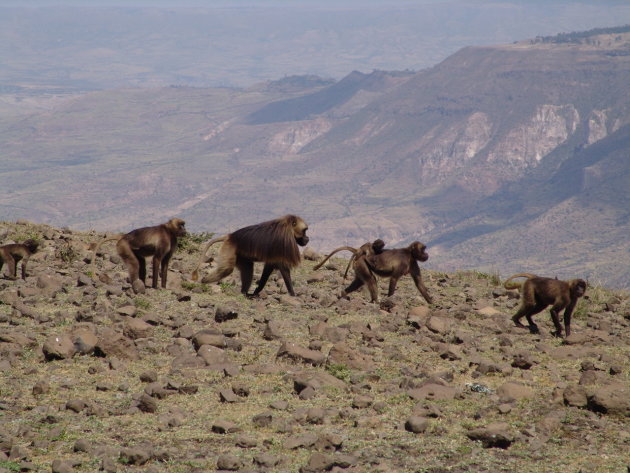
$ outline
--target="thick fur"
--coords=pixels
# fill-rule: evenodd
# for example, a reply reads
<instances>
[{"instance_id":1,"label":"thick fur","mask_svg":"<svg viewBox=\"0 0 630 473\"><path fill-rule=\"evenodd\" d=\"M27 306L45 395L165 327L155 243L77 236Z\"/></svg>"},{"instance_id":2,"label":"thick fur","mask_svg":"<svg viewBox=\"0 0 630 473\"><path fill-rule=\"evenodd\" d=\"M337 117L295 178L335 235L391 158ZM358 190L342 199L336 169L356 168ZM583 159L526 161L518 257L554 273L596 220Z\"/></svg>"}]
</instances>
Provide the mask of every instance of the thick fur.
<instances>
[{"instance_id":1,"label":"thick fur","mask_svg":"<svg viewBox=\"0 0 630 473\"><path fill-rule=\"evenodd\" d=\"M39 243L35 240L29 239L21 243L11 244L0 246L0 271L6 261L9 271L8 277L16 280L17 266L18 262L22 261L21 268L21 275L22 279L26 279L26 266L32 254L36 253L38 251Z\"/></svg>"},{"instance_id":2,"label":"thick fur","mask_svg":"<svg viewBox=\"0 0 630 473\"><path fill-rule=\"evenodd\" d=\"M384 240L378 239L370 243L366 243L361 246L353 255L350 259L346 267L344 274L344 280L346 279L350 266L359 258L368 256L374 254L380 254L383 250L385 245Z\"/></svg>"},{"instance_id":3,"label":"thick fur","mask_svg":"<svg viewBox=\"0 0 630 473\"><path fill-rule=\"evenodd\" d=\"M276 219L245 227L229 234L210 241L206 244L200 260L192 274L193 281L198 279L198 268L205 258L207 249L213 244L219 241L223 241L217 260L217 267L201 280L206 283L218 282L233 272L234 268L238 268L241 275L241 293L247 294L253 279L253 262L264 262L263 272L253 295L258 295L265 285L273 270L278 269L283 277L288 293L295 296L289 271L298 265L301 259L298 245L304 246L308 243L309 239L306 233L308 226L301 217L293 215L286 215Z\"/></svg>"},{"instance_id":4,"label":"thick fur","mask_svg":"<svg viewBox=\"0 0 630 473\"><path fill-rule=\"evenodd\" d=\"M239 256L255 261L264 261L271 264L280 263L293 268L299 265L301 259L294 232L286 230L294 228L299 217L291 216L286 216L281 218L242 228L230 234L229 239L239 250Z\"/></svg>"},{"instance_id":5,"label":"thick fur","mask_svg":"<svg viewBox=\"0 0 630 473\"><path fill-rule=\"evenodd\" d=\"M393 296L398 280L407 273L411 275L417 288L428 303L433 302L421 278L420 270L417 261L425 262L429 256L426 252L426 246L420 242L415 242L405 248L385 250L383 240L378 239L370 243L366 243L358 249L350 247L341 247L334 250L319 264L314 269L320 267L331 256L339 251L350 250L353 254L348 266L352 264L355 275L354 280L342 292L340 297L344 297L366 285L370 293L371 302L378 302L378 294L377 281L375 275L390 279L389 284L388 296Z\"/></svg>"},{"instance_id":6,"label":"thick fur","mask_svg":"<svg viewBox=\"0 0 630 473\"><path fill-rule=\"evenodd\" d=\"M168 267L171 258L177 247L177 238L186 235L185 221L174 217L164 224L136 229L122 236L110 237L100 241L95 247L93 261L101 245L107 241L117 240L117 252L127 267L129 274L129 279L132 284L139 279L146 285L146 257L152 256L152 287L157 288L159 275L162 288L166 288Z\"/></svg>"},{"instance_id":7,"label":"thick fur","mask_svg":"<svg viewBox=\"0 0 630 473\"><path fill-rule=\"evenodd\" d=\"M537 276L529 273L520 273L510 277L503 285L508 289L521 287L522 305L512 319L517 327L525 327L520 321L524 315L529 323L529 329L531 333L539 333L538 327L531 318L551 304L550 314L555 327L554 336L562 337L562 328L559 318L559 312L564 309L563 319L566 336L570 335L571 316L578 299L584 295L587 287L587 282L579 278L567 281ZM511 283L511 280L520 277L527 278L522 285Z\"/></svg>"}]
</instances>

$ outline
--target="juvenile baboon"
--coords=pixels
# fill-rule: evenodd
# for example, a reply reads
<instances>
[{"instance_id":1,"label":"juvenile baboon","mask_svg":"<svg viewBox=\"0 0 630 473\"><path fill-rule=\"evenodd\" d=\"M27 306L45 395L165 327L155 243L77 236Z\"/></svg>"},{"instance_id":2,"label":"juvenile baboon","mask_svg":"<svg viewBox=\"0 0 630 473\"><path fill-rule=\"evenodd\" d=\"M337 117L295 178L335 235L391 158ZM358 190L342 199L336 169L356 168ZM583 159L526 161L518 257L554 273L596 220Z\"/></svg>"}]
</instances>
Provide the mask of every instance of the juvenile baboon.
<instances>
[{"instance_id":1,"label":"juvenile baboon","mask_svg":"<svg viewBox=\"0 0 630 473\"><path fill-rule=\"evenodd\" d=\"M552 305L550 312L555 328L554 336L562 337L562 329L559 319L559 312L565 308L563 317L566 336L570 335L571 316L578 299L585 294L587 283L581 279L575 279L567 281L538 276L527 273L519 273L508 278L504 284L505 289L514 289L521 288L521 295L522 301L521 306L517 312L512 318L516 326L526 328L520 321L523 316L528 320L530 332L534 334L539 333L539 328L534 322L532 316L544 310L548 305ZM527 278L524 283L515 283L510 281L522 277Z\"/></svg>"},{"instance_id":2,"label":"juvenile baboon","mask_svg":"<svg viewBox=\"0 0 630 473\"><path fill-rule=\"evenodd\" d=\"M318 270L327 260L339 251L348 251L352 252L352 256L349 261L344 274L344 280L346 277L349 269L352 264L355 274L355 278L353 282L349 287L353 287L353 284L359 284L356 288L349 291L343 291L340 297L344 297L347 293L360 288L363 284L367 284L371 298L371 302L377 302L378 296L377 282L374 275L368 266L366 261L366 257L373 254L381 254L385 245L384 240L378 239L372 242L368 242L362 245L358 249L348 246L340 247L334 250L312 269Z\"/></svg>"},{"instance_id":3,"label":"juvenile baboon","mask_svg":"<svg viewBox=\"0 0 630 473\"><path fill-rule=\"evenodd\" d=\"M306 246L309 240L306 234L308 226L301 217L293 215L287 215L276 219L245 227L234 232L211 240L205 245L200 259L192 274L192 279L196 281L198 277L198 270L205 257L207 251L210 246L218 242L223 242L217 258L217 267L201 280L205 283L212 283L217 282L231 274L236 266L241 276L241 292L246 295L252 283L254 262L265 262L264 267L253 296L257 296L265 286L269 277L274 270L278 269L283 278L289 294L294 296L290 270L298 265L301 259L298 245Z\"/></svg>"},{"instance_id":4,"label":"juvenile baboon","mask_svg":"<svg viewBox=\"0 0 630 473\"><path fill-rule=\"evenodd\" d=\"M129 279L132 285L139 279L146 285L146 257L152 256L152 287L157 288L159 273L162 288L166 288L168 265L170 260L177 247L177 238L186 235L185 221L174 217L165 223L155 226L141 228L133 230L125 235L107 238L99 242L94 250L93 262L101 245L107 241L118 240L116 247L118 255L122 258L129 272Z\"/></svg>"},{"instance_id":5,"label":"juvenile baboon","mask_svg":"<svg viewBox=\"0 0 630 473\"><path fill-rule=\"evenodd\" d=\"M348 246L344 246L337 248L327 255L327 256L312 269L317 270L336 253L342 251L349 251L353 254L349 261L344 274L344 279L346 276L349 268L355 259L359 257L374 253L379 255L383 250L385 244L383 240L379 239L374 241L365 243L358 248Z\"/></svg>"},{"instance_id":6,"label":"juvenile baboon","mask_svg":"<svg viewBox=\"0 0 630 473\"><path fill-rule=\"evenodd\" d=\"M16 279L17 267L17 263L21 261L21 275L22 279L26 279L26 269L27 263L32 254L37 252L39 244L36 240L28 239L21 243L9 244L0 246L0 272L5 262L6 262L9 269L9 278Z\"/></svg>"}]
</instances>

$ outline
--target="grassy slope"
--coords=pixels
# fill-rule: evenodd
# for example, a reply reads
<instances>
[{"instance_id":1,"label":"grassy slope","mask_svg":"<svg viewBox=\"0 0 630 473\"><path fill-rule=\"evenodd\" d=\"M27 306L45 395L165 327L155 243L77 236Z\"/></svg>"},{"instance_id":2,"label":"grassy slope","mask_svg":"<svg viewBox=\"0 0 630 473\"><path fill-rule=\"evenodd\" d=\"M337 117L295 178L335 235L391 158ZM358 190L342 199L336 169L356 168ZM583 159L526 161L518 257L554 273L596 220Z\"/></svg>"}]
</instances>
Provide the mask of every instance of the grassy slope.
<instances>
[{"instance_id":1,"label":"grassy slope","mask_svg":"<svg viewBox=\"0 0 630 473\"><path fill-rule=\"evenodd\" d=\"M537 316L543 334L535 337L508 322L517 302L505 296L493 297L496 279L484 273L459 271L448 275L424 270L425 281L436 302L428 314L448 318L453 328L439 335L427 329L425 316L417 317L418 329L407 320L410 310L425 305L408 278L402 279L389 314L366 301L360 292L328 308L342 285L340 273L346 261L337 262L337 270L322 270L317 281L308 283L314 262L306 261L293 273L298 298L286 299L282 282L271 282L261 300L243 299L232 279L212 288L184 282L198 256L196 242L190 241L175 255L170 276L171 289L131 295L122 266L99 258L95 268L112 279L111 287L125 290L117 296L100 282L77 288L76 274L87 271L85 244L100 237L78 232L64 232L41 225L3 223L7 239L46 235L42 252L31 263L31 276L25 281L0 281L0 353L8 353L7 334L24 334L33 342L13 349L15 356L2 355L0 430L11 435L35 471L49 471L53 459L65 459L76 464L75 472L96 471L102 456L116 457L119 449L147 444L167 455L164 462L153 460L141 467L117 463L118 471L214 471L219 454L232 453L249 466L257 455L268 454L282 461L273 472L297 472L316 451L311 448L288 449L284 442L301 434L336 434L344 441L341 452L356 456L356 466L346 471L453 472L497 471L550 472L584 471L617 472L627 467L627 419L562 405L554 393L579 383L581 362L590 361L600 370L600 382L630 382L629 295L599 287L589 288L589 299L579 301L573 330L591 340L584 345L563 346L560 340L551 338L548 313ZM49 362L42 361L41 347L47 336L65 334L81 326L98 331L108 328L120 331L126 322L117 309L129 305L137 307L136 318L153 318L149 336L134 342L142 358L136 361L84 356ZM324 320L329 328L346 327L345 343L373 361L364 370L340 366L315 367L275 358L281 341L262 338L266 320L279 322L283 339L327 353L334 343L314 329ZM229 360L244 369L230 377L217 370L172 368L174 346L193 354L187 333L213 327L233 335L243 346L241 351L225 350ZM460 393L452 400L419 402L437 412L424 435L407 433L402 426L416 405L405 387L438 372ZM160 384L197 385L196 395L174 394L159 400L156 414L128 411L147 385L138 376L151 369L157 372ZM323 389L311 400L299 400L289 376L299 370L334 373L347 382L347 388ZM486 449L466 437L467 429L498 421L507 423L518 440L508 449ZM494 390L511 379L529 386L536 396L501 407L497 396L469 391L465 383L479 383ZM476 376L471 361L480 358L508 367L516 351L528 352L536 362L530 370L506 369L501 373ZM50 298L36 290L37 275L48 274L62 279L65 290ZM245 384L251 393L234 404L220 403L219 390ZM65 410L66 402L74 398L96 403L101 408L94 416ZM15 291L40 320L19 315L5 301ZM73 452L73 447L80 438L112 450L106 454ZM222 435L210 431L218 418L236 422L242 433ZM238 318L220 325L212 321L216 306L238 311ZM322 424L305 420L311 407L329 410ZM273 424L261 428L252 422L253 415L271 411ZM246 367L263 363L279 370L272 374L255 374ZM32 387L42 379L51 385L49 393L33 396ZM371 407L352 408L354 398L360 395L371 397ZM237 439L244 434L256 440L253 448L238 448ZM0 460L0 468L16 469L21 459ZM287 401L287 410L269 410L270 402ZM453 359L440 357L446 346L460 354ZM477 309L489 305L498 311L496 315L482 315ZM621 373L612 377L606 373L613 364ZM564 358L560 352L578 353L577 358ZM590 392L598 384L583 386Z\"/></svg>"}]
</instances>

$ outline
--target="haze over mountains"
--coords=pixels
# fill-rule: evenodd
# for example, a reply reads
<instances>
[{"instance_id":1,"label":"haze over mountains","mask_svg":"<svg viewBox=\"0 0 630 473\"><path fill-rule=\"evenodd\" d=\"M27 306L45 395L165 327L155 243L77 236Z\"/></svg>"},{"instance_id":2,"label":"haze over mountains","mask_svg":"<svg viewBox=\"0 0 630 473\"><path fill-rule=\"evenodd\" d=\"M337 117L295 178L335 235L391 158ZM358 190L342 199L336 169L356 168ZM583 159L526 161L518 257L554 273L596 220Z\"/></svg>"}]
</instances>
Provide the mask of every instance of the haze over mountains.
<instances>
[{"instance_id":1,"label":"haze over mountains","mask_svg":"<svg viewBox=\"0 0 630 473\"><path fill-rule=\"evenodd\" d=\"M423 70L352 72L339 80L313 75L292 75L240 89L176 87L112 89L68 96L32 94L33 84L22 84L11 94L5 94L0 116L3 168L0 174L0 208L5 219L21 218L84 229L121 230L156 223L174 215L185 218L193 230L224 232L290 211L301 215L311 224L312 246L321 250L380 237L393 247L417 239L429 244L431 258L426 266L446 270L473 268L504 273L526 271L561 277L586 277L618 287L627 287L629 279L629 214L630 85L630 31L629 27L521 41L513 44L462 49L434 67Z\"/></svg>"}]
</instances>

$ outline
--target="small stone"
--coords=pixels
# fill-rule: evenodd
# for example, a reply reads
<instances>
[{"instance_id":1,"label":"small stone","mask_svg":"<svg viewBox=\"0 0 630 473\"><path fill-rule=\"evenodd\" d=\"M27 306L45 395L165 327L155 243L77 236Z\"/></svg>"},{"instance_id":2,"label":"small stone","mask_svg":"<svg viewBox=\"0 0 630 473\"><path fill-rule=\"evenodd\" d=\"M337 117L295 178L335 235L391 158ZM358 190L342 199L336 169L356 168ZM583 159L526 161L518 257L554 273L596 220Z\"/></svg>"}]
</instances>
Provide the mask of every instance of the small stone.
<instances>
[{"instance_id":1,"label":"small stone","mask_svg":"<svg viewBox=\"0 0 630 473\"><path fill-rule=\"evenodd\" d=\"M65 460L57 459L55 459L52 464L51 469L52 469L52 473L71 473L75 470L74 469L71 463Z\"/></svg>"},{"instance_id":2,"label":"small stone","mask_svg":"<svg viewBox=\"0 0 630 473\"><path fill-rule=\"evenodd\" d=\"M35 396L48 393L50 390L50 386L48 382L43 380L40 380L33 386L32 391L33 395L35 395Z\"/></svg>"},{"instance_id":3,"label":"small stone","mask_svg":"<svg viewBox=\"0 0 630 473\"><path fill-rule=\"evenodd\" d=\"M77 440L74 445L73 450L76 452L81 452L90 453L92 449L92 442L84 438Z\"/></svg>"},{"instance_id":4,"label":"small stone","mask_svg":"<svg viewBox=\"0 0 630 473\"><path fill-rule=\"evenodd\" d=\"M212 432L223 434L233 433L238 432L241 430L238 425L232 422L225 420L218 420L213 423L211 428Z\"/></svg>"},{"instance_id":5,"label":"small stone","mask_svg":"<svg viewBox=\"0 0 630 473\"><path fill-rule=\"evenodd\" d=\"M471 430L467 434L468 437L473 440L477 440L481 441L484 448L500 448L504 449L509 447L514 441L514 435L510 432L508 423L494 423L483 427Z\"/></svg>"},{"instance_id":6,"label":"small stone","mask_svg":"<svg viewBox=\"0 0 630 473\"><path fill-rule=\"evenodd\" d=\"M157 400L145 393L143 393L138 402L138 408L143 412L149 413L153 413L157 412L158 407Z\"/></svg>"},{"instance_id":7,"label":"small stone","mask_svg":"<svg viewBox=\"0 0 630 473\"><path fill-rule=\"evenodd\" d=\"M158 379L158 375L156 371L154 370L149 370L151 371L146 371L140 374L139 379L143 382L148 383L152 383L157 381Z\"/></svg>"},{"instance_id":8,"label":"small stone","mask_svg":"<svg viewBox=\"0 0 630 473\"><path fill-rule=\"evenodd\" d=\"M219 470L236 471L242 468L244 465L241 459L235 455L223 454L218 457L217 462L217 467Z\"/></svg>"},{"instance_id":9,"label":"small stone","mask_svg":"<svg viewBox=\"0 0 630 473\"><path fill-rule=\"evenodd\" d=\"M267 427L272 424L271 423L273 419L273 414L269 412L265 412L254 416L252 419L253 424L258 427Z\"/></svg>"},{"instance_id":10,"label":"small stone","mask_svg":"<svg viewBox=\"0 0 630 473\"><path fill-rule=\"evenodd\" d=\"M216 322L220 323L238 318L238 313L224 307L217 307L215 312L215 316L214 318Z\"/></svg>"},{"instance_id":11,"label":"small stone","mask_svg":"<svg viewBox=\"0 0 630 473\"><path fill-rule=\"evenodd\" d=\"M145 294L146 292L146 287L144 283L139 279L136 279L132 284L132 289L135 295L136 294Z\"/></svg>"},{"instance_id":12,"label":"small stone","mask_svg":"<svg viewBox=\"0 0 630 473\"><path fill-rule=\"evenodd\" d=\"M425 432L429 424L429 422L427 418L416 416L410 416L405 423L405 430L414 433L421 433Z\"/></svg>"},{"instance_id":13,"label":"small stone","mask_svg":"<svg viewBox=\"0 0 630 473\"><path fill-rule=\"evenodd\" d=\"M219 391L219 393L220 401L226 403L232 403L239 402L240 398L235 394L233 390L228 388L229 389L223 389Z\"/></svg>"}]
</instances>

